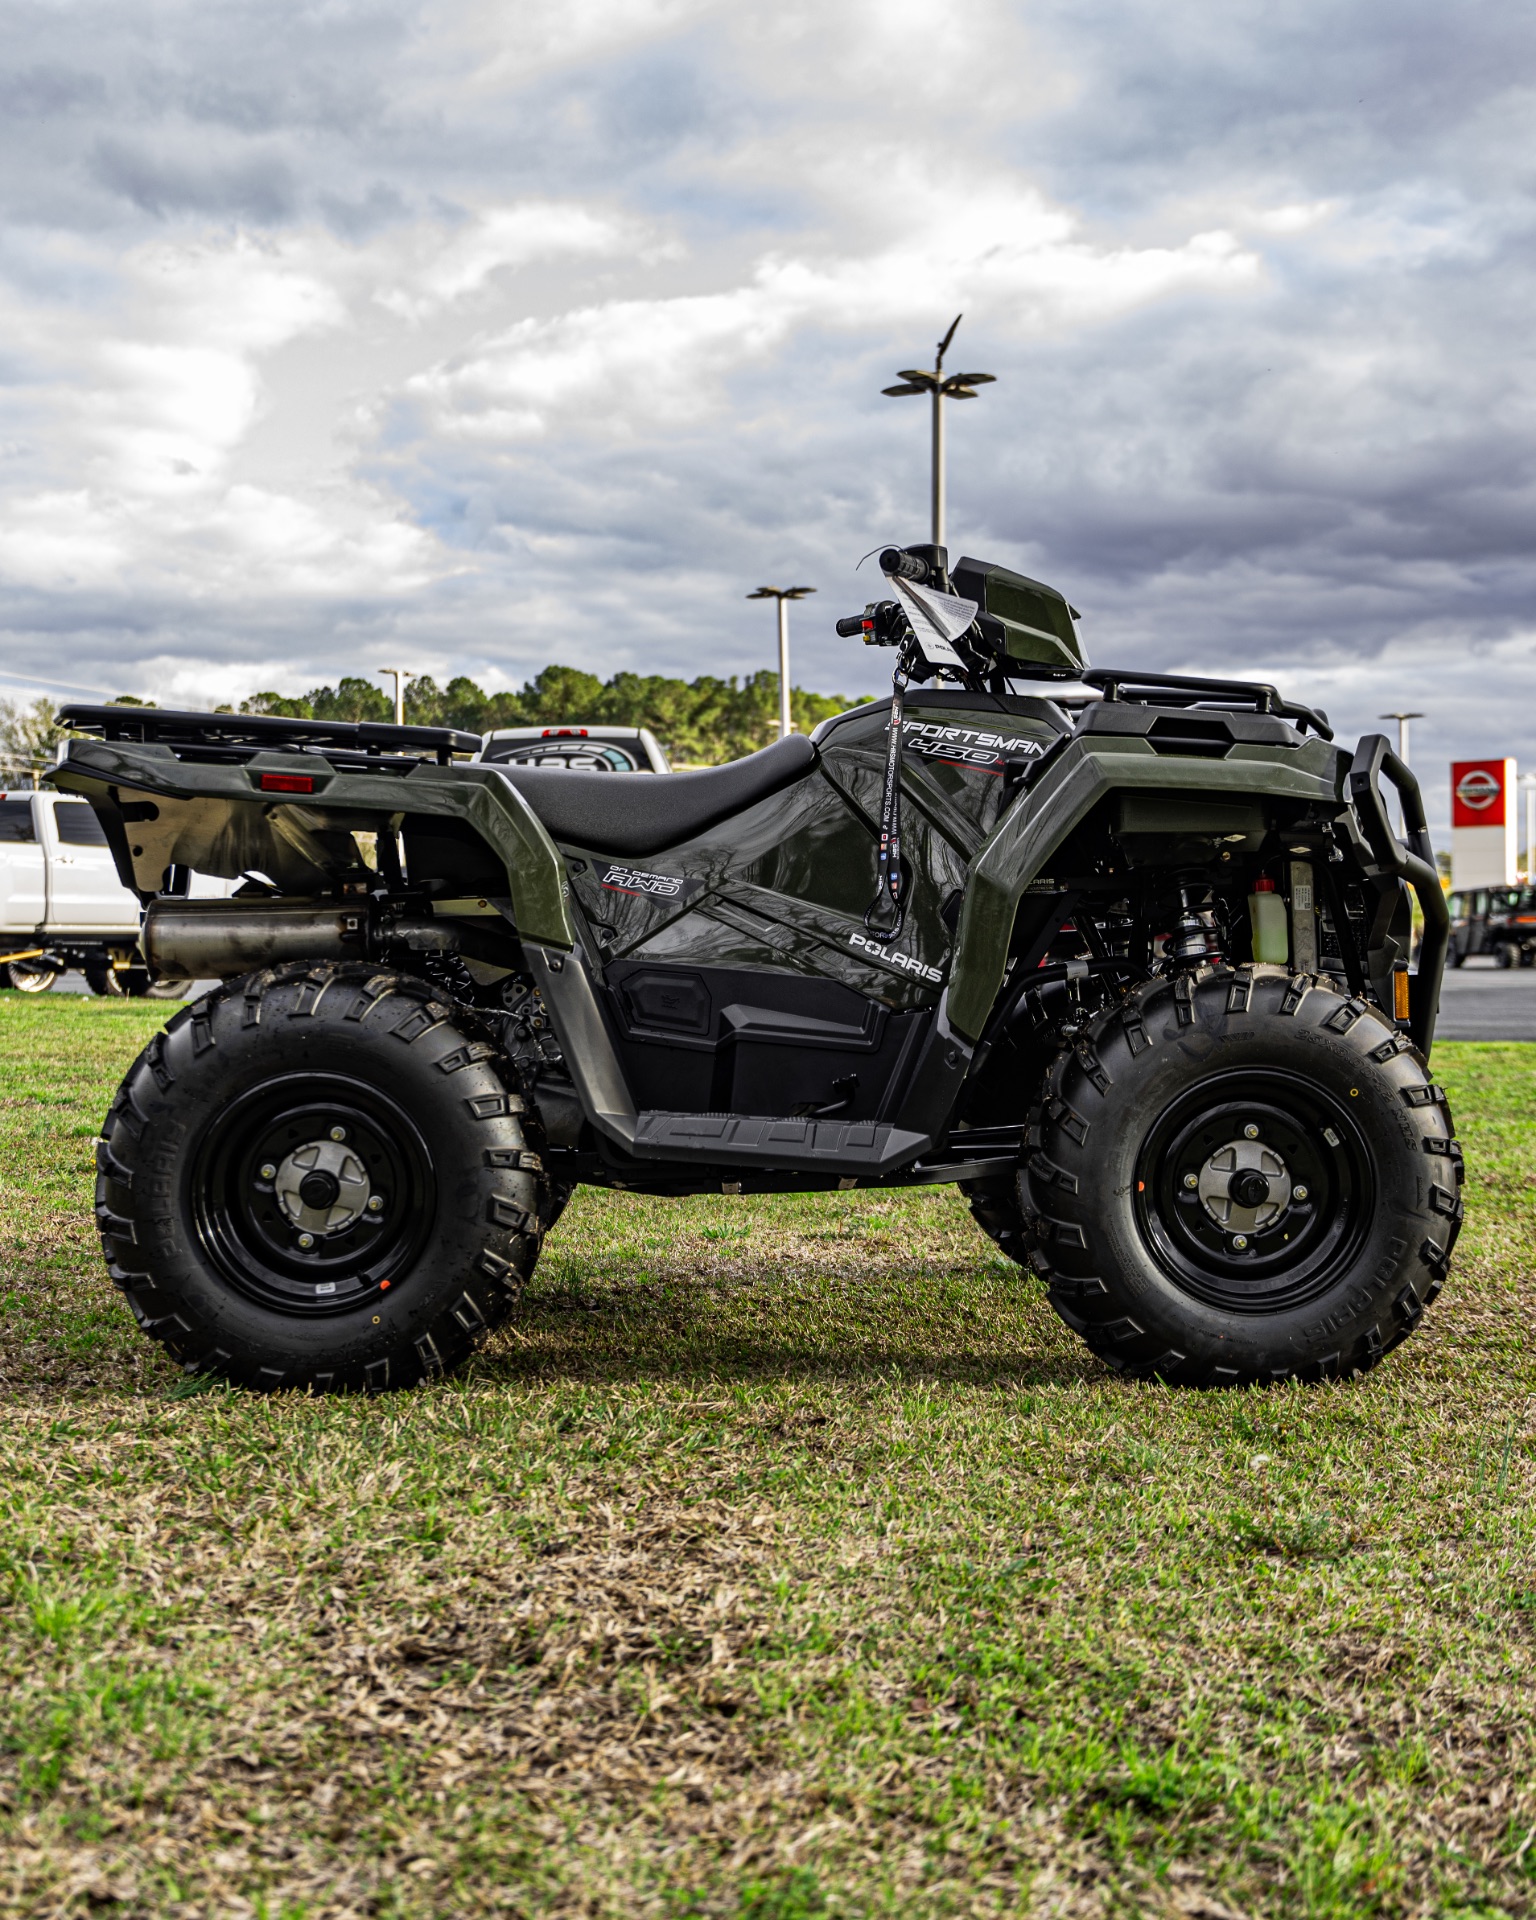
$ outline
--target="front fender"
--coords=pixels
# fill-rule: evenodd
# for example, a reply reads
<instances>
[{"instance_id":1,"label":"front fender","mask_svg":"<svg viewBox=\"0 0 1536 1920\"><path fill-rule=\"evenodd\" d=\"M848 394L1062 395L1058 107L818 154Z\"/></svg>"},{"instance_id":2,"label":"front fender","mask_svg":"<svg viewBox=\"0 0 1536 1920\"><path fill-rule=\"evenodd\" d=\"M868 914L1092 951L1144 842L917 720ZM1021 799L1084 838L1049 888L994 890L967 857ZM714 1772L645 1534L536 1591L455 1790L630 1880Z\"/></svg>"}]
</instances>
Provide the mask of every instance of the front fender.
<instances>
[{"instance_id":1,"label":"front fender","mask_svg":"<svg viewBox=\"0 0 1536 1920\"><path fill-rule=\"evenodd\" d=\"M1309 739L1293 748L1235 745L1223 760L1158 752L1145 738L1099 733L1073 738L1004 815L972 861L957 933L947 1004L951 1023L974 1041L981 1037L1004 978L1020 899L1065 840L1108 795L1119 789L1196 791L1236 799L1269 795L1337 810L1343 805L1348 756L1320 739Z\"/></svg>"}]
</instances>

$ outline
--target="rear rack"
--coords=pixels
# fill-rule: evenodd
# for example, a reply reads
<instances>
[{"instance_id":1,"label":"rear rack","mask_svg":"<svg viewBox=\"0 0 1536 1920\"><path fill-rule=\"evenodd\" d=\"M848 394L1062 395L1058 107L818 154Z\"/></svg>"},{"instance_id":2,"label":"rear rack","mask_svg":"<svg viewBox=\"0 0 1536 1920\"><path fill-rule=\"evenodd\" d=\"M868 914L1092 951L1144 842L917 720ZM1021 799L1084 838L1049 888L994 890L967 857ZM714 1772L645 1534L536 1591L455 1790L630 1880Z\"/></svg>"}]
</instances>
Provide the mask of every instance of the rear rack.
<instances>
[{"instance_id":1,"label":"rear rack","mask_svg":"<svg viewBox=\"0 0 1536 1920\"><path fill-rule=\"evenodd\" d=\"M1285 700L1273 686L1261 683L1102 669L1084 671L1079 677L1083 683L1099 688L1106 702L1125 702L1151 706L1259 712L1290 720L1303 730L1309 727L1325 741L1335 737L1323 711Z\"/></svg>"},{"instance_id":2,"label":"rear rack","mask_svg":"<svg viewBox=\"0 0 1536 1920\"><path fill-rule=\"evenodd\" d=\"M319 754L335 765L362 764L370 771L405 771L429 758L444 766L457 754L472 754L481 747L481 736L453 729L374 722L341 722L306 720L281 716L194 712L116 705L70 705L59 710L59 721L75 731L114 741L168 745L179 759L203 762L242 762L261 752L288 751Z\"/></svg>"}]
</instances>

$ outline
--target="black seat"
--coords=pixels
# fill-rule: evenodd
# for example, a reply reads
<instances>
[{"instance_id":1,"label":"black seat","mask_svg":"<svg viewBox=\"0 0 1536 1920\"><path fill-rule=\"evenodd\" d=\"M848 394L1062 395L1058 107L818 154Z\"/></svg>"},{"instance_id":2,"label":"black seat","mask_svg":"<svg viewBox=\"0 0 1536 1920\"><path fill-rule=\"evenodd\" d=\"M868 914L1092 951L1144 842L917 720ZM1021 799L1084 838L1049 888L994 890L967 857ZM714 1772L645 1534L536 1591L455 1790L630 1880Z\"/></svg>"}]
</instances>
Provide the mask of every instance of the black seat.
<instances>
[{"instance_id":1,"label":"black seat","mask_svg":"<svg viewBox=\"0 0 1536 1920\"><path fill-rule=\"evenodd\" d=\"M632 857L653 855L682 842L803 778L814 766L817 752L804 735L791 735L756 753L718 768L667 775L591 773L496 765L493 772L517 788L556 841L603 853Z\"/></svg>"}]
</instances>

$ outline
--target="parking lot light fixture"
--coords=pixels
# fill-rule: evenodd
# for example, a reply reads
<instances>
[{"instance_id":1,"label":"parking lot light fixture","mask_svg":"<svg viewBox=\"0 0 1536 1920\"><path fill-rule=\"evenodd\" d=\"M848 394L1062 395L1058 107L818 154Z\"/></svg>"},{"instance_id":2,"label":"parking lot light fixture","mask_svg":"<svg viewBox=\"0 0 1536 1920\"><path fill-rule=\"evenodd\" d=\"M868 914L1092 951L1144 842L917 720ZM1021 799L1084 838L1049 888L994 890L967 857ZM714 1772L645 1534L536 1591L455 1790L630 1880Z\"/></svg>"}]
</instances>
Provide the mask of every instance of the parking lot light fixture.
<instances>
[{"instance_id":1,"label":"parking lot light fixture","mask_svg":"<svg viewBox=\"0 0 1536 1920\"><path fill-rule=\"evenodd\" d=\"M762 586L745 596L750 600L774 598L777 602L779 657L779 738L786 738L793 730L790 709L790 678L788 644L787 601L801 599L815 592L815 587L797 586L785 589L769 586Z\"/></svg>"},{"instance_id":2,"label":"parking lot light fixture","mask_svg":"<svg viewBox=\"0 0 1536 1920\"><path fill-rule=\"evenodd\" d=\"M404 725L404 699L406 683L417 677L412 670L401 669L393 667L385 667L374 670L381 675L392 675L394 682L394 704L395 724Z\"/></svg>"},{"instance_id":3,"label":"parking lot light fixture","mask_svg":"<svg viewBox=\"0 0 1536 1920\"><path fill-rule=\"evenodd\" d=\"M1396 711L1383 714L1377 717L1396 721L1398 732L1398 757L1406 767L1410 766L1409 749L1409 730L1411 721L1425 716L1420 712ZM1400 802L1400 824L1406 836L1406 817L1402 810Z\"/></svg>"},{"instance_id":4,"label":"parking lot light fixture","mask_svg":"<svg viewBox=\"0 0 1536 1920\"><path fill-rule=\"evenodd\" d=\"M885 395L898 396L928 393L932 398L931 540L936 547L945 545L946 502L944 400L974 398L977 385L994 383L996 376L982 372L957 373L946 377L943 372L944 357L963 315L957 314L949 329L937 346L935 365L931 370L902 370L897 384L881 390Z\"/></svg>"}]
</instances>

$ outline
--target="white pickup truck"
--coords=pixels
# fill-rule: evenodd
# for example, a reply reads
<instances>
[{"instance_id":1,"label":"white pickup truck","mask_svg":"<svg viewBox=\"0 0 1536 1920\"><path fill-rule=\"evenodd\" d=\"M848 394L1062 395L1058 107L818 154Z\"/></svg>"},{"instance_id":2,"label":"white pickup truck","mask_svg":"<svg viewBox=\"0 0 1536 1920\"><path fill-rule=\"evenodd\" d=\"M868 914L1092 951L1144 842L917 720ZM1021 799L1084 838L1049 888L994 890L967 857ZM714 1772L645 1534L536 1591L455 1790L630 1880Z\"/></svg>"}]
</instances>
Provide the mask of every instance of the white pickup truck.
<instances>
[{"instance_id":1,"label":"white pickup truck","mask_svg":"<svg viewBox=\"0 0 1536 1920\"><path fill-rule=\"evenodd\" d=\"M0 792L0 986L31 992L45 991L68 967L80 968L94 993L142 996L158 992L138 951L141 912L137 897L122 885L100 824L89 803L50 792ZM184 983L168 983L167 992L179 998L185 991ZM228 891L223 883L203 881L216 892Z\"/></svg>"}]
</instances>

